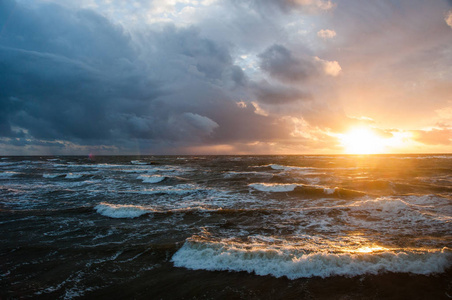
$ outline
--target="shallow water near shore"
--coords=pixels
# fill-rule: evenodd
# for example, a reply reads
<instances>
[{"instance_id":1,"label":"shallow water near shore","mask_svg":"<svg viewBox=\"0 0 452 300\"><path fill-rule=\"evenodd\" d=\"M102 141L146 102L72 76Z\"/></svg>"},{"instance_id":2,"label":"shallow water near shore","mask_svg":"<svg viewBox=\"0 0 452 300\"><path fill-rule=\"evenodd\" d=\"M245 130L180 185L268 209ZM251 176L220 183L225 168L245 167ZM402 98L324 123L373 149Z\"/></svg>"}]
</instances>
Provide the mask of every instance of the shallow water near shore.
<instances>
[{"instance_id":1,"label":"shallow water near shore","mask_svg":"<svg viewBox=\"0 0 452 300\"><path fill-rule=\"evenodd\" d=\"M233 299L450 299L452 295L452 155L372 155L368 156L179 156L39 157L3 157L0 161L0 266L0 297L5 298L78 298Z\"/></svg>"}]
</instances>

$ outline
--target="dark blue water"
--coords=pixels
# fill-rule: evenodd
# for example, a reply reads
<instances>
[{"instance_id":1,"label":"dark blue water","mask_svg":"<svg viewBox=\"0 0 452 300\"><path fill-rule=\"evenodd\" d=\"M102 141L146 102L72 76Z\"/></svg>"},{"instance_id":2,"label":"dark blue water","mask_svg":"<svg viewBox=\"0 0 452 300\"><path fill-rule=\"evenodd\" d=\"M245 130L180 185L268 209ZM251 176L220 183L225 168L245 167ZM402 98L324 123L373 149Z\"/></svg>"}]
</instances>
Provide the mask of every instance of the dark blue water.
<instances>
[{"instance_id":1,"label":"dark blue water","mask_svg":"<svg viewBox=\"0 0 452 300\"><path fill-rule=\"evenodd\" d=\"M349 299L447 299L452 296L452 155L385 156L204 156L94 157L4 157L0 162L0 289L2 298L90 298L231 299L336 299L342 297Z\"/></svg>"}]
</instances>

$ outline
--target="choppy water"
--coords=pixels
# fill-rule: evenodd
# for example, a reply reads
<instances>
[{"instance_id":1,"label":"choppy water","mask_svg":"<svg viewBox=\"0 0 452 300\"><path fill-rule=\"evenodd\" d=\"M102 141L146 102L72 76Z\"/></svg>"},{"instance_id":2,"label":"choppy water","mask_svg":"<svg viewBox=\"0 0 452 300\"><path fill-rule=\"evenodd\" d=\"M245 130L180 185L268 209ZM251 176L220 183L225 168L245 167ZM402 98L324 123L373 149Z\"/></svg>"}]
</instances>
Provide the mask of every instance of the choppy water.
<instances>
[{"instance_id":1,"label":"choppy water","mask_svg":"<svg viewBox=\"0 0 452 300\"><path fill-rule=\"evenodd\" d=\"M391 156L295 156L113 157L4 157L0 162L0 295L4 298L121 298L126 297L168 299L253 299L336 299L342 297L349 299L426 299L452 298L452 155Z\"/></svg>"}]
</instances>

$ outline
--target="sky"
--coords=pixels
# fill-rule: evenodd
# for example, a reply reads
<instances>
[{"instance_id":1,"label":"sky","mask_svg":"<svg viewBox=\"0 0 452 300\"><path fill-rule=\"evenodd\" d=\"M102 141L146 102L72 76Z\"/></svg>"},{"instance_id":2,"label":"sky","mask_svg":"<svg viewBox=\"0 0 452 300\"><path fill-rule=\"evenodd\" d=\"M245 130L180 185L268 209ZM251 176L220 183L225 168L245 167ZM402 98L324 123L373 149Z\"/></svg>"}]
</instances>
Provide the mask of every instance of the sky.
<instances>
[{"instance_id":1,"label":"sky","mask_svg":"<svg viewBox=\"0 0 452 300\"><path fill-rule=\"evenodd\" d=\"M231 154L330 154L353 153L452 153L452 1L434 0L185 0L154 1L150 0L0 0L0 155Z\"/></svg>"}]
</instances>

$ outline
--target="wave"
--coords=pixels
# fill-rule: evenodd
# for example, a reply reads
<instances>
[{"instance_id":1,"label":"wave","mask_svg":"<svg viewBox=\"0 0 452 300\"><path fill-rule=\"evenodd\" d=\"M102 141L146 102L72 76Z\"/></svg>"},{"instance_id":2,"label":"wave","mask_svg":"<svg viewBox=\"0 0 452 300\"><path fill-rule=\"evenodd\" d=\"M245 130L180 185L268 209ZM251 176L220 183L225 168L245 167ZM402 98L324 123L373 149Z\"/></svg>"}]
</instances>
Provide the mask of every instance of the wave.
<instances>
[{"instance_id":1,"label":"wave","mask_svg":"<svg viewBox=\"0 0 452 300\"><path fill-rule=\"evenodd\" d=\"M101 215L113 218L136 218L149 213L153 211L142 206L128 205L121 205L117 204L101 203L94 208Z\"/></svg>"},{"instance_id":2,"label":"wave","mask_svg":"<svg viewBox=\"0 0 452 300\"><path fill-rule=\"evenodd\" d=\"M272 177L273 175L274 174L265 172L247 171L240 171L242 172L234 171L230 171L223 173L223 177L226 178L245 177L253 177L251 176L258 177L258 176L265 177Z\"/></svg>"},{"instance_id":3,"label":"wave","mask_svg":"<svg viewBox=\"0 0 452 300\"><path fill-rule=\"evenodd\" d=\"M291 171L310 171L318 168L308 167L302 167L290 166L275 164L269 164L271 165L266 165L262 167L269 167L274 170Z\"/></svg>"},{"instance_id":4,"label":"wave","mask_svg":"<svg viewBox=\"0 0 452 300\"><path fill-rule=\"evenodd\" d=\"M130 205L112 204L103 202L93 208L101 215L113 218L134 218L139 217L146 214L157 214L192 213L218 213L222 214L231 212L223 209L219 207L195 206L176 207L168 208L160 208L160 209L148 206ZM235 209L233 213L237 212Z\"/></svg>"},{"instance_id":5,"label":"wave","mask_svg":"<svg viewBox=\"0 0 452 300\"><path fill-rule=\"evenodd\" d=\"M262 276L269 275L276 277L286 277L291 279L315 277L346 276L356 276L366 274L376 274L386 272L425 274L439 273L443 272L452 265L452 257L450 249L446 248L433 250L418 250L414 249L402 250L382 250L367 253L366 249L362 252L314 252L308 253L302 250L290 247L266 245L268 246L243 244L230 242L212 242L204 241L200 242L188 240L173 256L171 260L176 267L183 267L195 270L224 271L244 271Z\"/></svg>"},{"instance_id":6,"label":"wave","mask_svg":"<svg viewBox=\"0 0 452 300\"><path fill-rule=\"evenodd\" d=\"M78 179L84 176L84 174L78 173L67 173L65 177L67 179Z\"/></svg>"},{"instance_id":7,"label":"wave","mask_svg":"<svg viewBox=\"0 0 452 300\"><path fill-rule=\"evenodd\" d=\"M63 174L56 174L44 173L43 176L43 178L50 178L48 179L54 178L65 175Z\"/></svg>"},{"instance_id":8,"label":"wave","mask_svg":"<svg viewBox=\"0 0 452 300\"><path fill-rule=\"evenodd\" d=\"M133 160L132 159L131 164L138 165L147 165L150 163L138 160Z\"/></svg>"},{"instance_id":9,"label":"wave","mask_svg":"<svg viewBox=\"0 0 452 300\"><path fill-rule=\"evenodd\" d=\"M65 165L59 164L54 164L54 166L62 166L72 168L88 168L103 169L118 168L127 167L127 165L115 164L104 163L98 164L93 163L91 164L83 164L69 163Z\"/></svg>"},{"instance_id":10,"label":"wave","mask_svg":"<svg viewBox=\"0 0 452 300\"><path fill-rule=\"evenodd\" d=\"M117 192L119 193L123 193L144 194L159 194L180 195L189 194L191 193L205 191L209 189L205 188L199 187L198 186L191 184L177 184L179 185L171 186L163 186L156 188L149 189L133 190L121 190Z\"/></svg>"},{"instance_id":11,"label":"wave","mask_svg":"<svg viewBox=\"0 0 452 300\"><path fill-rule=\"evenodd\" d=\"M323 189L324 193L330 195L335 193L338 188L336 187L332 188L324 187Z\"/></svg>"},{"instance_id":12,"label":"wave","mask_svg":"<svg viewBox=\"0 0 452 300\"><path fill-rule=\"evenodd\" d=\"M294 184L284 184L264 183L252 183L254 184L249 184L249 186L259 191L266 192L287 192L294 191L295 188L300 185Z\"/></svg>"},{"instance_id":13,"label":"wave","mask_svg":"<svg viewBox=\"0 0 452 300\"><path fill-rule=\"evenodd\" d=\"M336 187L328 187L317 185L293 184L269 183L254 183L249 185L250 187L263 192L292 192L296 191L296 192L305 194L309 190L315 194L316 192L320 192L324 194L331 195L340 190Z\"/></svg>"},{"instance_id":14,"label":"wave","mask_svg":"<svg viewBox=\"0 0 452 300\"><path fill-rule=\"evenodd\" d=\"M6 172L1 172L0 175L0 179L3 178L10 178L14 176L18 175L21 173L10 171L4 171Z\"/></svg>"},{"instance_id":15,"label":"wave","mask_svg":"<svg viewBox=\"0 0 452 300\"><path fill-rule=\"evenodd\" d=\"M162 181L167 178L165 176L157 175L140 175L136 178L139 179L141 179L143 183L157 183Z\"/></svg>"},{"instance_id":16,"label":"wave","mask_svg":"<svg viewBox=\"0 0 452 300\"><path fill-rule=\"evenodd\" d=\"M121 169L120 171L127 173L144 173L149 171L146 169Z\"/></svg>"},{"instance_id":17,"label":"wave","mask_svg":"<svg viewBox=\"0 0 452 300\"><path fill-rule=\"evenodd\" d=\"M0 167L5 166L10 166L20 164L17 162L10 161L8 162L0 162Z\"/></svg>"},{"instance_id":18,"label":"wave","mask_svg":"<svg viewBox=\"0 0 452 300\"><path fill-rule=\"evenodd\" d=\"M356 202L348 206L351 209L357 211L366 211L368 216L383 218L383 220L392 219L391 224L397 223L397 229L389 229L396 230L402 231L403 227L410 228L423 225L423 231L432 230L438 232L443 226L447 226L452 220L451 214L452 210L446 199L441 204L441 198L425 196L409 196L402 198L384 197ZM377 220L374 220L372 224L377 225Z\"/></svg>"},{"instance_id":19,"label":"wave","mask_svg":"<svg viewBox=\"0 0 452 300\"><path fill-rule=\"evenodd\" d=\"M416 160L433 159L452 159L452 155L448 154L446 155L429 155L411 156L404 157L402 156L394 156L390 158L393 158L407 160L418 159Z\"/></svg>"}]
</instances>

